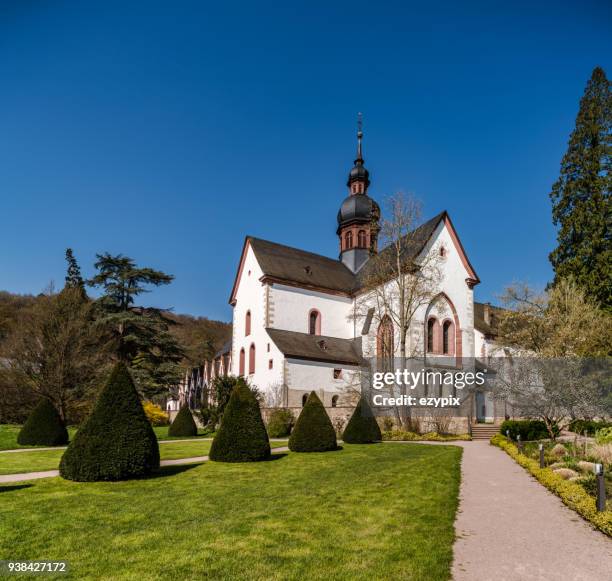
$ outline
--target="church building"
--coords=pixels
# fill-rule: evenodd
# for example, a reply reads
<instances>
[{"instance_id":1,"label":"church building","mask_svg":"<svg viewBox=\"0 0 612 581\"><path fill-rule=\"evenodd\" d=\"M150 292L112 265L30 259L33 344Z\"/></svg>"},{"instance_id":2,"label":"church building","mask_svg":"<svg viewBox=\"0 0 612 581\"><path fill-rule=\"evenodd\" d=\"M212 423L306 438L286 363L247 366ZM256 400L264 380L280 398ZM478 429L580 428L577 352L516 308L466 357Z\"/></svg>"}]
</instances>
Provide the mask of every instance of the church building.
<instances>
[{"instance_id":1,"label":"church building","mask_svg":"<svg viewBox=\"0 0 612 581\"><path fill-rule=\"evenodd\" d=\"M245 377L265 394L268 407L285 406L299 411L311 391L315 390L332 416L348 417L359 393L360 374L371 358L400 357L401 331L387 304L377 299L371 276L376 260L393 248L379 248L381 218L379 205L370 195L370 175L365 166L362 150L362 133L359 129L357 136L357 155L346 183L348 190L337 214L338 258L332 258L267 240L246 236L230 299L233 310L233 336L226 358L229 373ZM429 366L441 358L458 368L483 356L486 345L494 343L495 333L486 309L474 301L474 287L480 282L447 212L442 211L413 230L402 258L415 266L413 275L418 276L419 267L434 258L438 274L426 303L415 306L407 337L407 353L421 358ZM482 393L463 402L464 418L456 430L465 431L472 423L498 421L500 413L490 393Z\"/></svg>"}]
</instances>

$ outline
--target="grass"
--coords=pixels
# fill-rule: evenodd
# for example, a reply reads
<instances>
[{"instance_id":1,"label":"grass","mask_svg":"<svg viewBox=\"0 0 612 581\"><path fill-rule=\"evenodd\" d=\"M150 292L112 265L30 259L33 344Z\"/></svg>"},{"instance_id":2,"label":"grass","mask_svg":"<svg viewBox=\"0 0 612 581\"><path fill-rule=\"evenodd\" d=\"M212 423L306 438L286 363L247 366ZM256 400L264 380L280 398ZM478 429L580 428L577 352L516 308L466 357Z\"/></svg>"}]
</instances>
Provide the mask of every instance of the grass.
<instances>
[{"instance_id":1,"label":"grass","mask_svg":"<svg viewBox=\"0 0 612 581\"><path fill-rule=\"evenodd\" d=\"M24 448L29 448L33 446L20 446L17 442L17 436L22 426L19 425L0 424L0 451L4 450ZM180 440L185 438L172 437L168 436L168 426L154 426L154 431L158 440ZM214 433L200 428L197 436L190 438L202 438L214 436ZM68 429L70 439L72 439L77 430L76 426L70 426Z\"/></svg>"},{"instance_id":2,"label":"grass","mask_svg":"<svg viewBox=\"0 0 612 581\"><path fill-rule=\"evenodd\" d=\"M347 445L339 452L282 455L273 461L248 464L207 463L163 470L154 478L118 483L73 483L56 478L0 487L0 559L67 559L70 564L70 577L77 579L205 578L210 579L352 579L397 579L431 581L449 579L459 483L461 449L453 446L381 445Z\"/></svg>"},{"instance_id":3,"label":"grass","mask_svg":"<svg viewBox=\"0 0 612 581\"><path fill-rule=\"evenodd\" d=\"M52 450L31 451L19 452L0 452L0 475L52 470L57 469L64 449ZM160 444L160 458L164 460L203 456L208 454L212 442L208 440L199 441L175 442ZM287 442L271 442L271 448L286 446Z\"/></svg>"}]
</instances>

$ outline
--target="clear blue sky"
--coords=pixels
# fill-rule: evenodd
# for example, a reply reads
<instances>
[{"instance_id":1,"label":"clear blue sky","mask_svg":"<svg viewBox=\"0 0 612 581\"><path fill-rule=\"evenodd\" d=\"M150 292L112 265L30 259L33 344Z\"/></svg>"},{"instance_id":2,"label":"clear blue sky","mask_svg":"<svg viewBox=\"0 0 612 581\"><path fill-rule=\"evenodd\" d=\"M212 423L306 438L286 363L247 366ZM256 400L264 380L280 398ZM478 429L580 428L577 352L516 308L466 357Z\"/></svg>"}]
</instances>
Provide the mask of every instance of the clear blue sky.
<instances>
[{"instance_id":1,"label":"clear blue sky","mask_svg":"<svg viewBox=\"0 0 612 581\"><path fill-rule=\"evenodd\" d=\"M91 274L96 252L122 253L177 276L174 284L147 297L150 302L183 312L229 320L232 311L227 302L245 233L336 257L335 219L354 154L356 112L364 111L366 164L372 175L371 194L379 200L398 189L413 193L424 202L425 218L447 208L483 284L475 288L478 300L493 300L506 284L521 279L542 287L552 276L547 257L555 242L548 193L556 177L586 81L597 64L612 76L612 5L608 2L435 2L277 2L92 2L3 0L0 9L0 289L23 293L39 293L51 279L63 284L65 247L72 246L86 274Z\"/></svg>"}]
</instances>

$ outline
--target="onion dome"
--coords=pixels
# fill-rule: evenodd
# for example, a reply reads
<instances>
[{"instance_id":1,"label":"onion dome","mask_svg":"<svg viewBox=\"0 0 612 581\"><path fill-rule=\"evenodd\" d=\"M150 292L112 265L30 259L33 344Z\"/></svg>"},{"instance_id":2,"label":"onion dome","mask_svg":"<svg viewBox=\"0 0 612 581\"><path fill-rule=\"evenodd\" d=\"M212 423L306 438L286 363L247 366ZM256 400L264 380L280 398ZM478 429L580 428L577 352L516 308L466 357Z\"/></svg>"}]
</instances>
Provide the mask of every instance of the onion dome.
<instances>
[{"instance_id":1,"label":"onion dome","mask_svg":"<svg viewBox=\"0 0 612 581\"><path fill-rule=\"evenodd\" d=\"M377 203L366 194L353 194L344 199L338 212L337 219L339 227L352 223L357 222L363 223L375 221L380 217L380 209Z\"/></svg>"}]
</instances>

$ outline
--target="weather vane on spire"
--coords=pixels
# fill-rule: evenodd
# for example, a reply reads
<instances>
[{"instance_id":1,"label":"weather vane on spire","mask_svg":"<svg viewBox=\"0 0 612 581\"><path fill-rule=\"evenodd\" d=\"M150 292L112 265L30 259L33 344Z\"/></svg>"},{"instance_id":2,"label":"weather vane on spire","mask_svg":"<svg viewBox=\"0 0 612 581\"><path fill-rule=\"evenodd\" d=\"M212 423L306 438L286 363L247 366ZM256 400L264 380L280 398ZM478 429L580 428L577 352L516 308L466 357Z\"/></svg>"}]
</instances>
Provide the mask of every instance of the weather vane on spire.
<instances>
[{"instance_id":1,"label":"weather vane on spire","mask_svg":"<svg viewBox=\"0 0 612 581\"><path fill-rule=\"evenodd\" d=\"M362 154L363 121L362 112L358 112L357 121L357 136L358 140L357 151L357 160L363 161Z\"/></svg>"}]
</instances>

